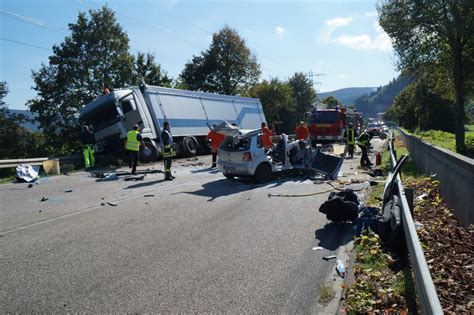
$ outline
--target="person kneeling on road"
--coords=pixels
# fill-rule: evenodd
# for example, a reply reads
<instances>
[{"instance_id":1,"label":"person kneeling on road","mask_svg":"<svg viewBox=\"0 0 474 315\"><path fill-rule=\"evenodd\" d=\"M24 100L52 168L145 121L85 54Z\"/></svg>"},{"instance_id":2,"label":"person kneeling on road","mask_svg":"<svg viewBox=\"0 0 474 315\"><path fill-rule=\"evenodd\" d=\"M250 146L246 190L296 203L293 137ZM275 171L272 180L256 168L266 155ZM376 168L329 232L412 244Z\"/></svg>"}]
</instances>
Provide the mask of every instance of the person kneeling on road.
<instances>
[{"instance_id":1,"label":"person kneeling on road","mask_svg":"<svg viewBox=\"0 0 474 315\"><path fill-rule=\"evenodd\" d=\"M176 156L176 154L173 145L173 139L171 133L170 126L169 122L164 122L162 131L161 135L163 147L162 152L164 163L165 180L173 180L175 177L171 173L172 157Z\"/></svg>"},{"instance_id":2,"label":"person kneeling on road","mask_svg":"<svg viewBox=\"0 0 474 315\"><path fill-rule=\"evenodd\" d=\"M366 130L363 131L361 135L357 138L357 144L361 149L362 153L360 163L361 167L365 167L365 166L369 167L373 165L370 160L368 156L368 150L370 146L370 141L372 137L368 134Z\"/></svg>"}]
</instances>

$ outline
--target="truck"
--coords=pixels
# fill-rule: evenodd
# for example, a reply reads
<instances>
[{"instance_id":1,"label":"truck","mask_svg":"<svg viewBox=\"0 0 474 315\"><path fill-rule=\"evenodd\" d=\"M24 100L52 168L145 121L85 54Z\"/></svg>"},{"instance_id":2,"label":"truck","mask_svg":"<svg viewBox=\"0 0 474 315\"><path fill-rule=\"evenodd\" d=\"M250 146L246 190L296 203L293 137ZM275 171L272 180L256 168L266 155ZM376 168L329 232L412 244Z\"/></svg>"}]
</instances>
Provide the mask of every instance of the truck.
<instances>
[{"instance_id":1,"label":"truck","mask_svg":"<svg viewBox=\"0 0 474 315\"><path fill-rule=\"evenodd\" d=\"M330 109L318 108L314 107L311 111L309 117L310 129L310 137L313 144L322 143L320 144L338 142L343 140L343 136L345 125L345 116L346 108L339 108L339 107Z\"/></svg>"},{"instance_id":2,"label":"truck","mask_svg":"<svg viewBox=\"0 0 474 315\"><path fill-rule=\"evenodd\" d=\"M212 125L225 121L236 124L240 129L258 129L265 120L264 112L259 99L182 90L141 84L142 85L116 89L98 98L85 106L80 113L79 120L81 124L92 126L95 138L95 152L122 152L127 133L137 124L140 126L142 137L147 147L140 147L140 157L143 162L154 161L160 157L162 145L161 134L163 124L166 120L170 123L173 138L178 155L187 156L193 156L208 149L206 141L206 137Z\"/></svg>"}]
</instances>

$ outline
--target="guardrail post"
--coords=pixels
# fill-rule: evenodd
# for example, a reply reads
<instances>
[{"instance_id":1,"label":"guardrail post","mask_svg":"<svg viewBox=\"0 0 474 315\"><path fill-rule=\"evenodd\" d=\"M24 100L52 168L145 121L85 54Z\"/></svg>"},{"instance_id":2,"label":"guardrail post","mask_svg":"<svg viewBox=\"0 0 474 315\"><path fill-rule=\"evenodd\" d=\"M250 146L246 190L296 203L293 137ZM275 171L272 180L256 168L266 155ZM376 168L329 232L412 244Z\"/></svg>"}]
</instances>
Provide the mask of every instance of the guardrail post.
<instances>
[{"instance_id":1,"label":"guardrail post","mask_svg":"<svg viewBox=\"0 0 474 315\"><path fill-rule=\"evenodd\" d=\"M405 194L405 196L407 200L411 214L413 215L414 209L414 189L412 188L404 188Z\"/></svg>"}]
</instances>

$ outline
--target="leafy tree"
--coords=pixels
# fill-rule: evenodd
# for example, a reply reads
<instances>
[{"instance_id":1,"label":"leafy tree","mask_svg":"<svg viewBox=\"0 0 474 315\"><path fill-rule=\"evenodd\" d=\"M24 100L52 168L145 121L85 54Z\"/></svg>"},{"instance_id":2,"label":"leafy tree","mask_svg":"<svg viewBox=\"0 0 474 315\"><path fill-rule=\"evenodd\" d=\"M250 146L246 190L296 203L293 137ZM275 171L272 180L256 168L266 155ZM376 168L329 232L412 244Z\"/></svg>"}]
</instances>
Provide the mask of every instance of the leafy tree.
<instances>
[{"instance_id":1,"label":"leafy tree","mask_svg":"<svg viewBox=\"0 0 474 315\"><path fill-rule=\"evenodd\" d=\"M336 106L341 104L339 100L332 96L329 96L325 98L321 101L324 104L326 104L328 108L335 108Z\"/></svg>"},{"instance_id":2,"label":"leafy tree","mask_svg":"<svg viewBox=\"0 0 474 315\"><path fill-rule=\"evenodd\" d=\"M19 125L23 122L28 121L24 115L15 115L10 112L7 105L4 100L9 92L7 82L0 82L0 159L15 159L41 156L46 154L46 149L44 146L44 140L42 134L39 132L32 133ZM0 176L12 173L11 170L2 171L1 169Z\"/></svg>"},{"instance_id":3,"label":"leafy tree","mask_svg":"<svg viewBox=\"0 0 474 315\"><path fill-rule=\"evenodd\" d=\"M295 98L296 104L296 120L300 121L304 120L306 112L308 112L316 100L316 93L313 87L313 82L302 73L296 73L287 81L292 90Z\"/></svg>"},{"instance_id":4,"label":"leafy tree","mask_svg":"<svg viewBox=\"0 0 474 315\"><path fill-rule=\"evenodd\" d=\"M192 60L187 63L180 76L182 82L187 89L216 93L220 93L230 95L235 95L242 92L252 85L256 83L260 75L260 67L255 56L250 51L245 42L235 30L225 25L223 29L213 35L213 39L210 47L199 56L193 56Z\"/></svg>"},{"instance_id":5,"label":"leafy tree","mask_svg":"<svg viewBox=\"0 0 474 315\"><path fill-rule=\"evenodd\" d=\"M428 78L421 78L411 84L400 93L395 99L392 106L389 111L388 115L396 120L399 125L409 129L430 130L430 129L439 130L450 132L454 132L454 109L453 102L447 98L437 93L433 86L433 82Z\"/></svg>"},{"instance_id":6,"label":"leafy tree","mask_svg":"<svg viewBox=\"0 0 474 315\"><path fill-rule=\"evenodd\" d=\"M293 92L289 84L282 82L275 78L269 81L264 80L264 81L251 87L248 91L248 96L252 97L259 98L261 102L267 119L267 123L275 126L277 131L278 132L293 133L297 120L297 116Z\"/></svg>"},{"instance_id":7,"label":"leafy tree","mask_svg":"<svg viewBox=\"0 0 474 315\"><path fill-rule=\"evenodd\" d=\"M153 55L139 53L135 59L129 52L129 41L128 37L116 20L114 12L106 6L98 10L90 10L88 16L85 12L80 12L76 23L68 25L72 35L67 36L61 44L53 47L53 55L49 57L49 65L44 65L37 71L33 71L34 88L38 93L37 98L27 101L30 110L39 114L39 123L44 132L48 146L56 148L56 154L68 154L75 149L79 148L79 131L77 117L82 107L102 94L104 88L120 87L140 83L142 78L149 83L158 84L162 83L169 84L170 80L167 75L162 73L160 66L155 64Z\"/></svg>"},{"instance_id":8,"label":"leafy tree","mask_svg":"<svg viewBox=\"0 0 474 315\"><path fill-rule=\"evenodd\" d=\"M141 52L138 52L136 58L134 58L134 65L132 77L132 84L137 85L141 84L143 78L143 81L150 85L162 86L171 87L172 80L166 72L162 71L161 66L155 62L155 56L149 53L145 54Z\"/></svg>"},{"instance_id":9,"label":"leafy tree","mask_svg":"<svg viewBox=\"0 0 474 315\"><path fill-rule=\"evenodd\" d=\"M456 149L461 152L465 150L465 136L464 132L465 114L464 108L467 94L472 92L472 82L474 78L474 0L449 0L427 1L416 0L398 1L391 1L385 0L380 3L378 7L381 25L391 38L398 58L398 68L414 73L431 73L435 72L442 73L449 73L448 82L454 90L455 112Z\"/></svg>"}]
</instances>

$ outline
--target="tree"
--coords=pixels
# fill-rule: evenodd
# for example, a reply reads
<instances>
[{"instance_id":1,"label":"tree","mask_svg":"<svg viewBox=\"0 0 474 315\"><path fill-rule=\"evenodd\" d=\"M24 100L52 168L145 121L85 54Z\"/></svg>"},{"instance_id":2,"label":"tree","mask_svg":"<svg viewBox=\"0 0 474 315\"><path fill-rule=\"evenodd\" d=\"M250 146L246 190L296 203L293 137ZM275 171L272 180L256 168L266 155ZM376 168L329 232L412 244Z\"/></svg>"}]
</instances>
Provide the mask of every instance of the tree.
<instances>
[{"instance_id":1,"label":"tree","mask_svg":"<svg viewBox=\"0 0 474 315\"><path fill-rule=\"evenodd\" d=\"M467 94L472 92L472 84L474 76L474 0L443 0L433 1L407 0L405 1L382 1L378 6L380 24L391 38L398 58L398 68L413 73L421 73L444 72L449 73L448 82L454 88L456 149L460 152L465 151L465 135L464 131L465 115L464 108Z\"/></svg>"},{"instance_id":2,"label":"tree","mask_svg":"<svg viewBox=\"0 0 474 315\"><path fill-rule=\"evenodd\" d=\"M245 42L235 30L225 25L223 29L213 35L213 39L210 47L199 56L193 56L192 60L187 63L180 76L182 82L188 89L216 93L231 95L239 94L258 81L260 74L260 66L257 62L255 55L252 54Z\"/></svg>"},{"instance_id":3,"label":"tree","mask_svg":"<svg viewBox=\"0 0 474 315\"><path fill-rule=\"evenodd\" d=\"M9 91L8 86L6 82L0 82L0 144L0 159L16 159L41 156L46 154L46 150L42 134L38 132L33 133L22 127L20 123L28 121L24 115L17 115L13 114L9 111L8 106L4 100ZM0 176L12 173L11 170L2 171L0 171Z\"/></svg>"},{"instance_id":4,"label":"tree","mask_svg":"<svg viewBox=\"0 0 474 315\"><path fill-rule=\"evenodd\" d=\"M327 105L329 109L330 108L335 108L336 106L341 104L339 100L332 96L328 96L321 101L322 103Z\"/></svg>"},{"instance_id":5,"label":"tree","mask_svg":"<svg viewBox=\"0 0 474 315\"><path fill-rule=\"evenodd\" d=\"M282 82L275 78L269 81L264 80L264 81L253 86L248 91L248 96L252 97L259 98L262 104L268 124L275 125L278 132L293 133L297 121L296 116L296 109L294 101L294 96L291 88L289 84Z\"/></svg>"},{"instance_id":6,"label":"tree","mask_svg":"<svg viewBox=\"0 0 474 315\"><path fill-rule=\"evenodd\" d=\"M141 52L138 52L136 58L134 58L134 66L132 76L132 84L137 85L141 84L143 80L146 84L160 86L171 87L172 79L168 76L166 72L162 71L161 66L155 62L155 56L149 53L145 54Z\"/></svg>"},{"instance_id":7,"label":"tree","mask_svg":"<svg viewBox=\"0 0 474 315\"><path fill-rule=\"evenodd\" d=\"M302 73L295 73L288 81L289 85L292 89L296 104L296 120L300 121L304 120L306 113L310 110L311 106L315 103L316 99L316 93L313 87L313 82Z\"/></svg>"},{"instance_id":8,"label":"tree","mask_svg":"<svg viewBox=\"0 0 474 315\"><path fill-rule=\"evenodd\" d=\"M53 55L49 57L49 65L44 65L37 71L33 71L34 89L39 93L36 98L28 101L28 105L31 111L38 113L40 125L44 132L48 144L56 149L56 154L68 154L75 149L79 148L79 131L77 117L82 107L102 94L104 88L122 87L128 85L141 83L142 78L149 83L157 84L162 83L168 84L170 80L166 74L162 74L160 66L155 64L153 55L139 53L135 59L129 52L129 41L128 37L116 20L114 12L106 6L98 10L90 10L88 16L85 12L80 12L76 23L68 25L72 35L67 36L61 44L53 47Z\"/></svg>"}]
</instances>

